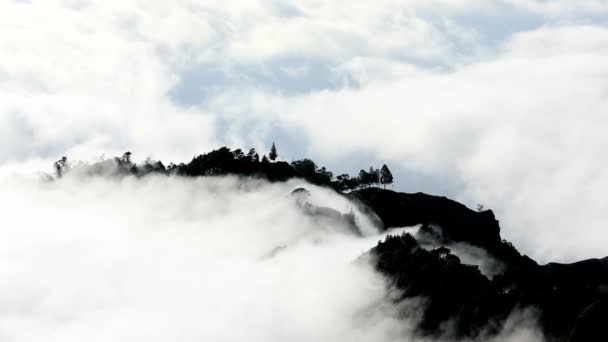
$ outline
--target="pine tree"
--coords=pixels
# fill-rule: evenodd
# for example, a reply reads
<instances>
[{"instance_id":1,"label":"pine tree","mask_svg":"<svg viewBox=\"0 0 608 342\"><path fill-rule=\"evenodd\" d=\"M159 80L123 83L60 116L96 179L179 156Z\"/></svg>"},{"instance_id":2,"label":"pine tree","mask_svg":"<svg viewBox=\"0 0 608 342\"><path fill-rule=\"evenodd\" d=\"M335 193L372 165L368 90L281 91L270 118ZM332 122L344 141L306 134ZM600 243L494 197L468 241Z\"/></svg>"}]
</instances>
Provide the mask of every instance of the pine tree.
<instances>
[{"instance_id":1,"label":"pine tree","mask_svg":"<svg viewBox=\"0 0 608 342\"><path fill-rule=\"evenodd\" d=\"M269 160L275 161L277 159L278 155L276 147L274 141L273 143L270 152L268 156L271 159Z\"/></svg>"},{"instance_id":2,"label":"pine tree","mask_svg":"<svg viewBox=\"0 0 608 342\"><path fill-rule=\"evenodd\" d=\"M383 184L385 189L387 184L392 184L393 182L393 176L386 164L384 164L381 169L380 172L380 180L382 184Z\"/></svg>"}]
</instances>

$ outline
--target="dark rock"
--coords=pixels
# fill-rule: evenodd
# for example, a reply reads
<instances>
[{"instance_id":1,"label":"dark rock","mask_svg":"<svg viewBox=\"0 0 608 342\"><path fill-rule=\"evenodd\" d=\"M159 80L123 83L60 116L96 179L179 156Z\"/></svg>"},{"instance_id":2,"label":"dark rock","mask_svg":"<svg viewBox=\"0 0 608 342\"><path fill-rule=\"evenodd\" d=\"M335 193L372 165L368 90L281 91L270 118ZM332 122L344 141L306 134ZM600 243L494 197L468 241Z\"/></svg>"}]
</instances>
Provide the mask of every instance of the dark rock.
<instances>
[{"instance_id":1,"label":"dark rock","mask_svg":"<svg viewBox=\"0 0 608 342\"><path fill-rule=\"evenodd\" d=\"M373 210L383 222L385 229L423 224L427 234L431 232L431 226L436 229L430 237L434 238L438 244L445 244L453 242L463 242L482 248L501 261L514 262L530 262L530 259L524 259L511 244L501 239L499 223L490 209L480 212L474 211L459 203L448 198L429 195L422 193L407 194L376 188L368 188L348 193L349 197L364 204Z\"/></svg>"},{"instance_id":2,"label":"dark rock","mask_svg":"<svg viewBox=\"0 0 608 342\"><path fill-rule=\"evenodd\" d=\"M402 291L400 299L425 297L428 302L417 330L421 335L460 338L486 337L498 333L512 310L531 308L537 312L539 326L549 341L608 341L608 334L603 323L607 323L606 306L608 295L608 258L584 260L576 263L539 265L527 256L523 256L509 243L501 239L498 222L491 211L477 212L447 198L420 194L407 194L372 188L353 192L348 195L366 205L378 215L387 228L423 224L417 235L420 239L433 241L437 246L447 245L458 242L465 243L481 248L506 265L505 270L491 279L480 273L477 266L463 264L448 248L442 247L428 251L424 250L413 235L391 236L370 251L378 271L386 276L394 286Z\"/></svg>"}]
</instances>

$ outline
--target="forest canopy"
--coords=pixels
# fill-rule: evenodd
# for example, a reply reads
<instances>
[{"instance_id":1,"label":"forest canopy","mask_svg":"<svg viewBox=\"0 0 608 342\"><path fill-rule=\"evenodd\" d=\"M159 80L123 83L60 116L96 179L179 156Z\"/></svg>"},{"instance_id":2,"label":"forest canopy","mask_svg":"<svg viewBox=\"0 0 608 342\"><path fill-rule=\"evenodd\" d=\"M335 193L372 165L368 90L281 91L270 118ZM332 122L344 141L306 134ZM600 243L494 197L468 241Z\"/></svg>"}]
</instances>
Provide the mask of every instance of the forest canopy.
<instances>
[{"instance_id":1,"label":"forest canopy","mask_svg":"<svg viewBox=\"0 0 608 342\"><path fill-rule=\"evenodd\" d=\"M263 178L272 181L285 181L292 178L302 178L313 184L329 187L339 192L346 192L358 189L373 187L385 187L393 184L393 176L386 163L379 169L370 166L368 170L361 169L356 177L345 173L336 176L325 167L320 167L312 160L307 158L288 162L279 160L277 148L274 141L267 157L265 153L261 158L256 150L252 148L246 153L241 149L232 150L226 146L197 156L187 163L170 163L166 165L161 161L152 160L148 158L143 162L139 164L132 161L131 152L125 152L122 156L98 161L92 164L80 163L72 164L65 155L53 164L55 178L60 178L71 171L77 169L89 175L107 175L108 173L124 175L143 176L150 174L176 175L190 177L204 176L235 175Z\"/></svg>"}]
</instances>

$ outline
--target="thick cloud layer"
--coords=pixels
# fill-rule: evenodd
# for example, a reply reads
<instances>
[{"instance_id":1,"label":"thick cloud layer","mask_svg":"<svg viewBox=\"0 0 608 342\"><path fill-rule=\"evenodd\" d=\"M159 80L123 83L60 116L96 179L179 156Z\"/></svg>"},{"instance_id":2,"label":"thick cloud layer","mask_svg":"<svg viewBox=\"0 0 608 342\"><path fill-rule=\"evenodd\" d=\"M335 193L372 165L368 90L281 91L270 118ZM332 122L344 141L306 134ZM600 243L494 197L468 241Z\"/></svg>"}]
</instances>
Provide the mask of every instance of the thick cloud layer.
<instances>
[{"instance_id":1,"label":"thick cloud layer","mask_svg":"<svg viewBox=\"0 0 608 342\"><path fill-rule=\"evenodd\" d=\"M229 178L184 179L169 177L157 177L114 179L81 179L67 177L57 182L37 182L2 178L0 198L4 223L0 236L0 337L4 341L205 341L391 341L411 338L411 328L422 303L415 301L398 308L390 304L391 294L384 281L366 263L354 261L381 237L370 231L367 237L357 237L338 225L329 225L303 213L289 194L299 183L273 184ZM518 313L498 340L540 341L529 317ZM355 208L344 199L319 188L307 186L312 191L311 202L341 210L353 209L359 220L363 219ZM410 318L398 317L397 311L409 313Z\"/></svg>"},{"instance_id":2,"label":"thick cloud layer","mask_svg":"<svg viewBox=\"0 0 608 342\"><path fill-rule=\"evenodd\" d=\"M397 179L398 190L449 189L447 194L473 205L478 201L497 211L507 237L539 260L572 260L606 254L606 202L601 192L607 183L602 156L605 149L608 36L605 19L608 7L607 0L553 1L527 0L489 1L458 0L366 1L198 1L98 1L50 0L46 1L11 1L0 3L0 94L0 164L43 158L55 159L65 154L74 159L90 159L101 154L118 155L127 150L165 160L181 161L221 144L264 149L276 139L284 158L310 157L326 164L368 166L367 156L389 163L398 174L419 173L426 184Z\"/></svg>"},{"instance_id":3,"label":"thick cloud layer","mask_svg":"<svg viewBox=\"0 0 608 342\"><path fill-rule=\"evenodd\" d=\"M2 288L0 334L5 341L47 340L54 341L134 341L203 340L226 341L334 340L347 337L363 341L383 340L400 329L389 315L373 318L381 313L384 293L383 282L367 268L351 262L374 241L358 240L335 227L320 225L298 209L288 194L295 184L269 185L255 182L243 183L235 179L182 180L171 178L150 178L143 180L92 180L85 184L70 179L57 183L8 185L1 198L7 222L2 231ZM316 190L317 197L342 205L344 201Z\"/></svg>"},{"instance_id":4,"label":"thick cloud layer","mask_svg":"<svg viewBox=\"0 0 608 342\"><path fill-rule=\"evenodd\" d=\"M470 65L449 73L410 71L397 80L373 82L360 89L346 89L293 97L284 97L258 93L250 101L257 104L260 113L268 113L277 108L273 120L281 121L295 131L304 128L314 149L331 159L364 151L414 170L423 170L444 182L461 184L460 192L451 195L473 207L475 203L482 203L498 212L506 236L531 255L542 260L572 260L606 255L608 236L604 231L608 203L603 195L608 180L601 170L607 166L601 157L608 142L604 133L608 128L606 92L608 88L608 65L604 61L608 52L608 30L589 27L545 29L516 36L503 46L500 58ZM403 190L416 191L415 186Z\"/></svg>"}]
</instances>

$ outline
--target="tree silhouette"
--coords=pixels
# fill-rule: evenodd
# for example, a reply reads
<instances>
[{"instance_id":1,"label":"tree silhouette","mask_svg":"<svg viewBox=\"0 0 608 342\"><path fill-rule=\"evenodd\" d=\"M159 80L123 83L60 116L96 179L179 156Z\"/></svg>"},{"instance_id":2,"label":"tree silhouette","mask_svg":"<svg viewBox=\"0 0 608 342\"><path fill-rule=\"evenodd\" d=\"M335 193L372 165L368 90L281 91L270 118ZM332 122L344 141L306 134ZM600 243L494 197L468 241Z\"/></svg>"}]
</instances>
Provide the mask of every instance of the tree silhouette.
<instances>
[{"instance_id":1,"label":"tree silhouette","mask_svg":"<svg viewBox=\"0 0 608 342\"><path fill-rule=\"evenodd\" d=\"M131 157L132 153L128 151L122 155L121 160L124 163L131 163Z\"/></svg>"},{"instance_id":2,"label":"tree silhouette","mask_svg":"<svg viewBox=\"0 0 608 342\"><path fill-rule=\"evenodd\" d=\"M366 171L362 169L361 169L358 176L360 185L364 188L369 186L371 183L371 174Z\"/></svg>"},{"instance_id":3,"label":"tree silhouette","mask_svg":"<svg viewBox=\"0 0 608 342\"><path fill-rule=\"evenodd\" d=\"M233 151L233 156L234 154L235 159L241 159L245 157L245 156L244 152L240 149L237 149Z\"/></svg>"},{"instance_id":4,"label":"tree silhouette","mask_svg":"<svg viewBox=\"0 0 608 342\"><path fill-rule=\"evenodd\" d=\"M312 160L308 159L304 159L300 160L292 161L291 166L305 178L309 178L313 177L317 169L317 166Z\"/></svg>"},{"instance_id":5,"label":"tree silhouette","mask_svg":"<svg viewBox=\"0 0 608 342\"><path fill-rule=\"evenodd\" d=\"M316 170L315 175L312 180L316 183L319 184L330 184L332 179L333 179L333 174L332 172L327 170L325 167L321 167L320 169Z\"/></svg>"},{"instance_id":6,"label":"tree silhouette","mask_svg":"<svg viewBox=\"0 0 608 342\"><path fill-rule=\"evenodd\" d=\"M369 174L370 176L369 180L370 184L379 184L380 182L380 174L379 170L375 169L371 166L370 165Z\"/></svg>"},{"instance_id":7,"label":"tree silhouette","mask_svg":"<svg viewBox=\"0 0 608 342\"><path fill-rule=\"evenodd\" d=\"M339 192L351 191L361 188L365 188L379 184L389 184L392 178L387 176L386 170L381 170L370 167L369 172L362 169L358 176L352 177L345 173L335 177L331 171L324 167L317 166L311 159L296 160L290 163L277 160L278 155L275 143L273 141L270 158L265 154L261 161L258 153L252 147L247 153L240 149L231 150L227 146L196 156L189 163L170 163L166 166L160 161L156 161L148 158L142 163L137 164L132 161L132 153L128 151L107 161L102 160L91 165L79 165L78 167L87 168L86 172L92 174L102 174L106 172L113 172L122 176L134 175L140 177L150 174L158 174L188 176L231 175L230 174L264 178L271 181L283 181L293 178L300 177L313 184L329 187ZM69 166L65 156L53 164L56 178L62 177Z\"/></svg>"},{"instance_id":8,"label":"tree silhouette","mask_svg":"<svg viewBox=\"0 0 608 342\"><path fill-rule=\"evenodd\" d=\"M64 171L67 167L68 165L67 158L68 157L64 156L63 157L54 163L55 172L57 177L60 178L62 177Z\"/></svg>"},{"instance_id":9,"label":"tree silhouette","mask_svg":"<svg viewBox=\"0 0 608 342\"><path fill-rule=\"evenodd\" d=\"M251 160L249 161L255 162L259 162L259 156L254 148L251 148L247 154L247 157Z\"/></svg>"},{"instance_id":10,"label":"tree silhouette","mask_svg":"<svg viewBox=\"0 0 608 342\"><path fill-rule=\"evenodd\" d=\"M273 142L269 155L270 160L275 161L277 159L278 155L276 147L274 142Z\"/></svg>"},{"instance_id":11,"label":"tree silhouette","mask_svg":"<svg viewBox=\"0 0 608 342\"><path fill-rule=\"evenodd\" d=\"M388 165L384 164L381 169L380 172L380 183L384 185L384 189L386 189L386 185L388 184L392 184L393 182L393 176L390 170L387 166Z\"/></svg>"},{"instance_id":12,"label":"tree silhouette","mask_svg":"<svg viewBox=\"0 0 608 342\"><path fill-rule=\"evenodd\" d=\"M344 191L349 190L349 184L351 180L349 175L347 174L341 174L336 177L337 181L337 187L338 191Z\"/></svg>"}]
</instances>

